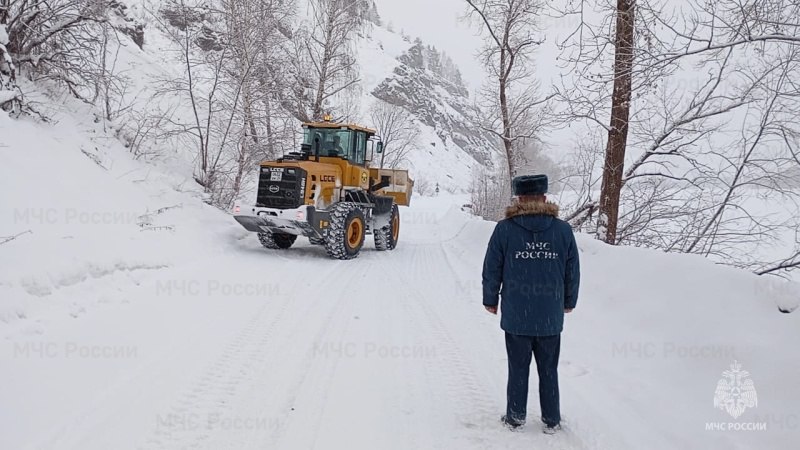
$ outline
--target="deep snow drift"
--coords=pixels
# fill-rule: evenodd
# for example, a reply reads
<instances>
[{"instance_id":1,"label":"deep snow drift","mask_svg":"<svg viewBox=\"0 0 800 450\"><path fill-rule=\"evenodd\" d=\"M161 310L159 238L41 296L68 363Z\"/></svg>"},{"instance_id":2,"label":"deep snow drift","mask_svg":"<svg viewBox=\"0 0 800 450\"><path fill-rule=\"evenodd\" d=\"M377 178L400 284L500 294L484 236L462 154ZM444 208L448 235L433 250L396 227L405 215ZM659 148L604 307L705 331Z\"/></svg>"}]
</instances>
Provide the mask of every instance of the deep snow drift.
<instances>
[{"instance_id":1,"label":"deep snow drift","mask_svg":"<svg viewBox=\"0 0 800 450\"><path fill-rule=\"evenodd\" d=\"M531 395L529 423L522 432L510 433L497 422L504 408L505 354L497 318L486 314L480 304L480 270L485 246L494 224L472 218L460 209L464 197L415 198L412 208L403 208L402 243L394 253L373 252L370 240L361 258L348 262L328 260L321 249L302 242L286 253L266 251L228 216L206 205L190 182L128 159L121 146L96 146L87 125L63 122L55 129L0 117L3 164L0 168L1 237L24 233L0 247L0 449L246 448L559 448L564 449L795 448L799 433L800 325L798 315L777 312L798 307L798 287L709 263L701 258L610 246L579 236L584 279L577 311L567 318L562 350L561 379L565 432L551 437L538 431L536 395ZM736 418L714 405L716 387L735 360L743 366L757 393L757 405Z\"/></svg>"}]
</instances>

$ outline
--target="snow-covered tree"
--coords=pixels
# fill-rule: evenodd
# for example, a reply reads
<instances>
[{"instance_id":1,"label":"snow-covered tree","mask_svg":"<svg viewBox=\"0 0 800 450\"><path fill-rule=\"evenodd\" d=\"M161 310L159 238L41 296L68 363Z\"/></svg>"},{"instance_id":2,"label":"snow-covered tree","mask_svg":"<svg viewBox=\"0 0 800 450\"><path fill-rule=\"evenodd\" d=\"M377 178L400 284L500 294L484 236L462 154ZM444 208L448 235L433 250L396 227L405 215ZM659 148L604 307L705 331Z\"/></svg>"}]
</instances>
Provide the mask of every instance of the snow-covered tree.
<instances>
[{"instance_id":1,"label":"snow-covered tree","mask_svg":"<svg viewBox=\"0 0 800 450\"><path fill-rule=\"evenodd\" d=\"M0 0L0 72L4 73L3 88L6 100L11 97L10 92L17 92L16 102L20 97L14 81L15 75L12 67L28 73L30 78L37 80L48 79L62 84L77 98L92 103L101 77L105 74L99 67L103 55L102 28L101 24L107 20L107 14L110 4L109 0L92 1L88 0Z\"/></svg>"},{"instance_id":2,"label":"snow-covered tree","mask_svg":"<svg viewBox=\"0 0 800 450\"><path fill-rule=\"evenodd\" d=\"M342 105L347 101L336 100L353 93L359 81L359 76L353 38L361 23L361 3L351 0L309 0L312 11L312 20L296 32L293 39L295 46L294 60L295 90L295 112L300 120L321 120L326 113L331 112L342 114Z\"/></svg>"},{"instance_id":3,"label":"snow-covered tree","mask_svg":"<svg viewBox=\"0 0 800 450\"><path fill-rule=\"evenodd\" d=\"M214 204L226 207L238 196L245 178L258 161L277 156L293 135L294 124L283 106L288 96L290 80L281 69L290 63L283 49L290 47L285 31L294 11L292 4L283 0L222 0L212 9L204 3L190 4L183 0L168 5L169 9L161 24L179 50L175 55L184 70L180 77L164 80L157 96L171 100L176 110L187 109L184 113L171 115L164 128L185 147L193 149L196 162L195 179L209 193Z\"/></svg>"},{"instance_id":4,"label":"snow-covered tree","mask_svg":"<svg viewBox=\"0 0 800 450\"><path fill-rule=\"evenodd\" d=\"M8 110L14 110L18 109L19 95L19 91L16 85L16 68L8 47L10 41L8 33L9 5L9 0L0 0L0 108Z\"/></svg>"},{"instance_id":5,"label":"snow-covered tree","mask_svg":"<svg viewBox=\"0 0 800 450\"><path fill-rule=\"evenodd\" d=\"M370 109L370 122L376 129L384 145L384 150L372 164L380 168L395 168L402 164L409 153L414 150L418 142L419 128L414 122L413 115L404 108L378 99Z\"/></svg>"},{"instance_id":6,"label":"snow-covered tree","mask_svg":"<svg viewBox=\"0 0 800 450\"><path fill-rule=\"evenodd\" d=\"M773 261L759 260L752 249L775 242L778 236L799 232L796 218L800 211L780 215L754 207L762 198L783 198L791 205L800 202L800 194L789 177L800 164L797 151L800 133L795 119L800 111L793 79L800 78L800 4L795 0L757 1L719 0L676 4L659 0L638 0L628 11L617 4L597 4L598 18L578 21L578 28L560 43L566 81L558 96L565 116L585 130L581 149L582 175L570 182L584 193L567 218L578 226L597 225L610 243L657 247L668 251L697 253L763 273L773 273L797 266L800 245L787 250L787 255ZM616 233L604 226L614 218L598 212L606 195L596 193L602 169L613 169L620 182L605 182L619 187L619 219ZM619 43L624 61L615 60L612 44L619 20L634 22L632 42ZM617 154L610 163L602 158L612 143L625 145L626 165ZM630 83L621 90L630 94L631 102L617 97L621 73ZM564 10L565 16L582 17L580 7ZM621 107L630 108L628 120L615 116ZM626 137L621 133L623 125L629 129Z\"/></svg>"}]
</instances>

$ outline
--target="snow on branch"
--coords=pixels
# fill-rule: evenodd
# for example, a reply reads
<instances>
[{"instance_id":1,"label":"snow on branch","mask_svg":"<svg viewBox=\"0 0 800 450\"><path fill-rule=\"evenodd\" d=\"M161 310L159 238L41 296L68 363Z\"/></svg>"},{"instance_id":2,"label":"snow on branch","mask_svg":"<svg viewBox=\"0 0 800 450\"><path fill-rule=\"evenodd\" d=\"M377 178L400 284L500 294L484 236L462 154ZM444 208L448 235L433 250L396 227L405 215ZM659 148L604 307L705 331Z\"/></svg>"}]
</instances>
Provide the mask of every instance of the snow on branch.
<instances>
[{"instance_id":1,"label":"snow on branch","mask_svg":"<svg viewBox=\"0 0 800 450\"><path fill-rule=\"evenodd\" d=\"M11 55L7 47L9 40L6 24L0 24L0 108L5 109L16 109L16 104L20 99L20 93L16 85L16 68ZM5 75L8 79L3 79Z\"/></svg>"}]
</instances>

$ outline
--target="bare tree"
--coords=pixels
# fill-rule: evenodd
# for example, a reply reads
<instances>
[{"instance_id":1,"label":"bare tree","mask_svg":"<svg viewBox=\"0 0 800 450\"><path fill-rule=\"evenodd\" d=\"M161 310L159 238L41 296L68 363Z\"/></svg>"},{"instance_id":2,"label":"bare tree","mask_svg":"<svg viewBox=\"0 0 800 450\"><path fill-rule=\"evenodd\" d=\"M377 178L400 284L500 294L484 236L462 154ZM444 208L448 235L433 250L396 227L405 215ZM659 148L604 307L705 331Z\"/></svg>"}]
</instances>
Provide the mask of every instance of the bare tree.
<instances>
[{"instance_id":1,"label":"bare tree","mask_svg":"<svg viewBox=\"0 0 800 450\"><path fill-rule=\"evenodd\" d=\"M103 33L99 25L106 21L109 1L67 0L0 0L0 70L6 77L2 81L5 101L0 103L19 102L22 96L16 85L16 71L25 70L32 80L50 79L62 84L77 98L89 103L97 81L97 73L94 69L100 56L102 44L97 36Z\"/></svg>"},{"instance_id":2,"label":"bare tree","mask_svg":"<svg viewBox=\"0 0 800 450\"><path fill-rule=\"evenodd\" d=\"M352 40L361 23L360 8L363 4L360 0L310 0L309 4L312 9L312 22L296 32L293 41L295 45L294 54L295 96L295 112L300 121L321 120L326 112L334 112L337 105L331 103L338 96L345 95L359 84L357 62Z\"/></svg>"},{"instance_id":3,"label":"bare tree","mask_svg":"<svg viewBox=\"0 0 800 450\"><path fill-rule=\"evenodd\" d=\"M98 49L98 56L95 62L87 61L87 72L93 74L94 93L90 103L99 106L106 121L111 122L119 116L124 114L133 107L133 102L126 99L131 81L124 71L118 70L119 56L121 50L126 45L117 29L107 22L101 22L97 27L100 32L100 45Z\"/></svg>"},{"instance_id":4,"label":"bare tree","mask_svg":"<svg viewBox=\"0 0 800 450\"><path fill-rule=\"evenodd\" d=\"M125 119L120 126L117 132L117 136L125 145L135 158L147 160L151 156L159 156L152 147L156 147L155 142L163 142L169 138L172 133L171 126L174 121L174 116L175 106L165 110L158 106L156 99L150 98L141 106L132 108L125 113Z\"/></svg>"},{"instance_id":5,"label":"bare tree","mask_svg":"<svg viewBox=\"0 0 800 450\"><path fill-rule=\"evenodd\" d=\"M466 0L469 6L469 16L477 21L485 33L485 44L480 55L484 65L490 74L491 82L484 90L485 109L490 115L486 129L496 135L502 143L508 167L508 177L512 178L517 175L521 147L529 146L531 140L536 140L547 115L544 108L550 97L539 98L537 85L532 76L532 53L543 41L537 35L537 18L543 10L543 3L538 0Z\"/></svg>"},{"instance_id":6,"label":"bare tree","mask_svg":"<svg viewBox=\"0 0 800 450\"><path fill-rule=\"evenodd\" d=\"M277 156L281 133L286 132L278 127L280 112L281 84L284 80L279 73L281 65L287 62L281 50L287 39L280 27L292 17L294 10L292 3L278 0L221 0L221 11L225 24L224 33L230 45L232 57L226 66L226 78L241 86L241 105L237 114L234 133L237 137L234 153L231 158L233 168L230 183L231 199L238 196L247 175L258 160Z\"/></svg>"},{"instance_id":7,"label":"bare tree","mask_svg":"<svg viewBox=\"0 0 800 450\"><path fill-rule=\"evenodd\" d=\"M419 129L415 123L411 114L405 109L399 106L390 104L381 100L377 100L370 109L371 124L375 127L384 144L383 152L375 163L381 169L386 167L395 168L403 162L408 154L414 149L417 144Z\"/></svg>"},{"instance_id":8,"label":"bare tree","mask_svg":"<svg viewBox=\"0 0 800 450\"><path fill-rule=\"evenodd\" d=\"M656 247L669 251L696 253L761 273L776 273L796 267L797 244L785 257L770 262L757 250L796 230L800 190L788 180L800 164L796 150L800 133L795 118L800 110L796 82L800 65L798 42L800 4L795 0L777 0L773 2L719 0L712 2L682 4L677 10L658 0L638 0L633 10L635 27L630 62L630 93L626 154L631 155L627 167L617 166L619 184L605 174L604 184L619 187L619 222L611 243ZM564 65L574 77L559 90L564 113L594 136L599 133L610 137L618 130L613 121L615 86L619 86L619 64L609 57L617 47L611 19L620 19L616 11L606 10L603 16L593 22L583 21L562 43ZM601 193L596 191L597 168L593 162L583 169L583 181L570 182L580 194L568 217L576 227L594 222L607 239L610 234L595 214L606 199L607 186ZM595 139L578 154L594 154L583 161L595 161L601 148ZM580 16L595 5L583 0L565 14ZM771 209L761 207L767 199Z\"/></svg>"},{"instance_id":9,"label":"bare tree","mask_svg":"<svg viewBox=\"0 0 800 450\"><path fill-rule=\"evenodd\" d=\"M155 95L168 98L172 96L188 107L188 115L176 114L168 117L172 135L191 148L196 159L194 178L209 194L219 193L219 170L226 147L234 140L232 129L241 100L241 83L226 78L226 65L230 54L229 46L217 46L208 40L213 38L197 19L201 14L212 14L205 7L189 5L183 0L172 5L172 17L181 19L182 27L173 27L160 18L157 13L152 13L177 48L176 56L184 71L180 77L159 80L160 87ZM200 43L210 50L204 51ZM189 121L181 118L190 117Z\"/></svg>"},{"instance_id":10,"label":"bare tree","mask_svg":"<svg viewBox=\"0 0 800 450\"><path fill-rule=\"evenodd\" d=\"M283 109L289 92L285 68L289 63L286 51L291 33L289 25L294 13L293 2L282 0L221 0L212 7L204 3L194 4L182 0L169 4L163 11L151 13L174 43L176 59L184 69L181 76L158 80L160 88L157 94L161 102L172 102L168 108L155 107L150 115L133 114L135 127L126 134L133 148L140 153L149 134L176 139L181 145L190 148L196 160L195 179L209 195L211 203L226 208L237 198L260 160L277 156L281 148L293 142L295 130L291 115ZM158 124L161 129L154 129L151 124Z\"/></svg>"},{"instance_id":11,"label":"bare tree","mask_svg":"<svg viewBox=\"0 0 800 450\"><path fill-rule=\"evenodd\" d=\"M505 175L504 171L499 173L493 173L489 169L481 167L473 170L473 178L470 190L470 195L473 214L477 215L487 220L501 220L504 216L505 210L511 198L511 186L510 179Z\"/></svg>"}]
</instances>

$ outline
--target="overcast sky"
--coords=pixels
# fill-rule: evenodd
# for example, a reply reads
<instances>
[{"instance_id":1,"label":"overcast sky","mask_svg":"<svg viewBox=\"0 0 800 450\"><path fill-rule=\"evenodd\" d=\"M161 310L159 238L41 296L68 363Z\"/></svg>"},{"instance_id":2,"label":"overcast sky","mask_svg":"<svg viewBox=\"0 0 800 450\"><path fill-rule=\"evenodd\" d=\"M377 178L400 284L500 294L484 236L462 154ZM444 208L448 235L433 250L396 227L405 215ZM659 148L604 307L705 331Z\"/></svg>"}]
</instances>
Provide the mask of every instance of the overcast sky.
<instances>
[{"instance_id":1,"label":"overcast sky","mask_svg":"<svg viewBox=\"0 0 800 450\"><path fill-rule=\"evenodd\" d=\"M391 22L397 33L402 29L413 38L418 37L448 54L459 66L467 83L474 89L480 87L484 77L483 71L475 56L481 43L477 28L470 27L468 23L459 21L466 11L464 0L375 0L380 15L385 24Z\"/></svg>"}]
</instances>

